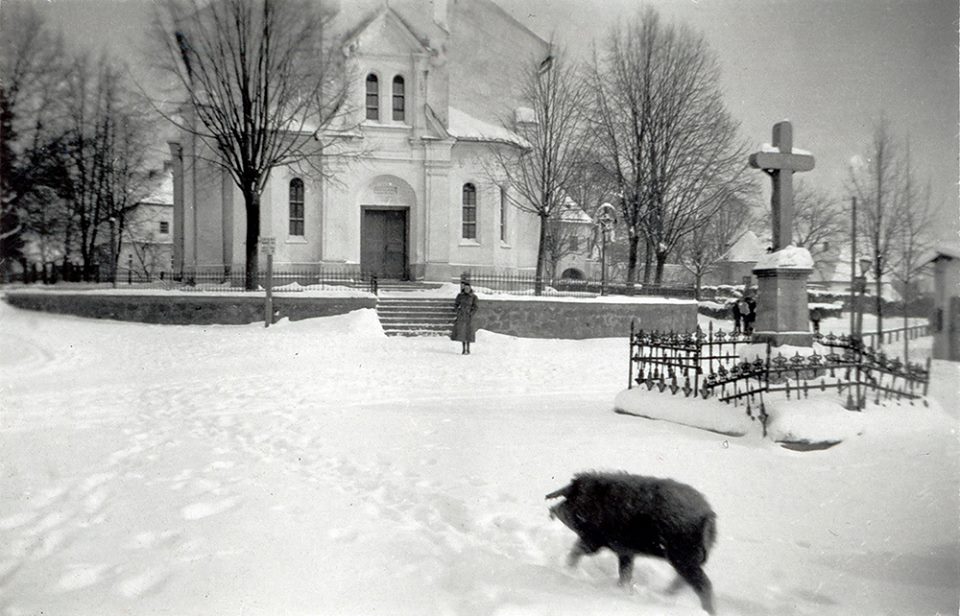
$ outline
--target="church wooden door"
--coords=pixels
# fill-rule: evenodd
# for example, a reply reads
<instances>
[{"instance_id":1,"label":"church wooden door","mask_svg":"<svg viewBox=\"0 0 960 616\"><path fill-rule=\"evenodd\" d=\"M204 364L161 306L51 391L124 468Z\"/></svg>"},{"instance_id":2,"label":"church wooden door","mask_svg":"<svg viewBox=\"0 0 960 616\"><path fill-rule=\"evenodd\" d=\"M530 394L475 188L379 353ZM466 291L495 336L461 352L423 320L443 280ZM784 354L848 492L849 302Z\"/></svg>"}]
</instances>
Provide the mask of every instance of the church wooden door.
<instances>
[{"instance_id":1,"label":"church wooden door","mask_svg":"<svg viewBox=\"0 0 960 616\"><path fill-rule=\"evenodd\" d=\"M364 208L361 229L361 269L366 274L374 274L383 279L407 279L407 211L403 209L382 209Z\"/></svg>"}]
</instances>

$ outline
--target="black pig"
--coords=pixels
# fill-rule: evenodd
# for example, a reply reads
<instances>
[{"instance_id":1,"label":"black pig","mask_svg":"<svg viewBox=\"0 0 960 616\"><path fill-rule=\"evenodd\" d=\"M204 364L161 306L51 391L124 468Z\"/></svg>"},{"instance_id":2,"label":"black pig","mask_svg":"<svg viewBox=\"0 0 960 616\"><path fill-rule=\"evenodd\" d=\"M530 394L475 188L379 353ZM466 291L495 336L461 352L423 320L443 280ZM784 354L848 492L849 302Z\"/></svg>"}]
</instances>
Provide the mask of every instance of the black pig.
<instances>
[{"instance_id":1,"label":"black pig","mask_svg":"<svg viewBox=\"0 0 960 616\"><path fill-rule=\"evenodd\" d=\"M690 486L671 480L620 473L591 473L577 473L569 485L547 495L547 499L563 497L563 501L550 508L551 518L556 517L580 537L568 556L568 564L573 568L584 554L592 554L605 547L618 554L620 585L628 584L632 578L633 561L636 554L665 558L679 574L670 587L670 593L678 590L683 580L690 584L699 596L703 609L713 615L712 584L702 568L716 539L716 516L702 494Z\"/></svg>"}]
</instances>

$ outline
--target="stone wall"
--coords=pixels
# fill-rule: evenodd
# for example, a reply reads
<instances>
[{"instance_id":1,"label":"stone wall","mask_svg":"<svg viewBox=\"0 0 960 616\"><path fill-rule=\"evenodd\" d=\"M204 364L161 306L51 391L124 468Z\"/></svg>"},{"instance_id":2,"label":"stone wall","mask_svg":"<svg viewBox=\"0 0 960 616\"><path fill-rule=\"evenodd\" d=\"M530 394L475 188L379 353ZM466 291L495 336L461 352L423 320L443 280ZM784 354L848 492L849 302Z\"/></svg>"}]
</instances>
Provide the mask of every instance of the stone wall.
<instances>
[{"instance_id":1,"label":"stone wall","mask_svg":"<svg viewBox=\"0 0 960 616\"><path fill-rule=\"evenodd\" d=\"M16 291L6 293L4 298L7 303L18 308L95 318L152 323L179 324L246 324L264 320L264 297L222 296L156 295L78 293ZM361 308L376 308L375 297L311 298L280 296L273 297L274 321L284 318L295 320L348 313Z\"/></svg>"},{"instance_id":2,"label":"stone wall","mask_svg":"<svg viewBox=\"0 0 960 616\"><path fill-rule=\"evenodd\" d=\"M549 300L518 300L496 299L484 296L474 320L476 328L519 337L575 339L628 336L632 319L638 328L665 331L691 331L696 327L697 303L685 300L665 300L655 303L631 303ZM263 296L217 296L109 294L77 292L73 293L42 291L8 291L4 298L9 304L19 308L85 317L151 323L182 324L245 324L263 321ZM275 295L273 301L275 321L285 317L294 320L343 314L362 308L376 308L375 297L318 298Z\"/></svg>"},{"instance_id":3,"label":"stone wall","mask_svg":"<svg viewBox=\"0 0 960 616\"><path fill-rule=\"evenodd\" d=\"M474 320L476 328L504 334L524 337L577 339L611 337L627 337L632 319L640 329L667 331L693 331L697 324L697 302L684 300L663 300L657 303L627 303L575 301L531 300L499 300L481 296L479 307Z\"/></svg>"}]
</instances>

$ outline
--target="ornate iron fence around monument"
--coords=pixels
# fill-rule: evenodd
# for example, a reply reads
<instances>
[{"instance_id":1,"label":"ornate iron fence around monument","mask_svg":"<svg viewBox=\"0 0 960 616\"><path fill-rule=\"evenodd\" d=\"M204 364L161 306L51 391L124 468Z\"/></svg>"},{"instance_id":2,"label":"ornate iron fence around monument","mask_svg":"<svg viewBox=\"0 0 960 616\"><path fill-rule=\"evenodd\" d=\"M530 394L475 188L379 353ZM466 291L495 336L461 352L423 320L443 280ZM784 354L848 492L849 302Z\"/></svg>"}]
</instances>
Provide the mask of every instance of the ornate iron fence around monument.
<instances>
[{"instance_id":1,"label":"ornate iron fence around monument","mask_svg":"<svg viewBox=\"0 0 960 616\"><path fill-rule=\"evenodd\" d=\"M926 396L929 384L930 360L924 365L907 363L865 346L857 337L814 334L814 341L820 348L807 355L796 353L789 358L774 350L769 342L762 347L763 351L752 359L742 359L740 349L753 342L748 335L713 330L712 323L705 333L699 326L695 332L673 333L636 331L631 323L629 387L639 386L688 397L717 398L723 402L737 404L745 402L750 419L759 419L766 433L766 413L762 394L783 393L788 398L807 398L811 392L833 390L846 397L846 408L862 409L870 396L878 404L883 400L907 400L912 404Z\"/></svg>"}]
</instances>

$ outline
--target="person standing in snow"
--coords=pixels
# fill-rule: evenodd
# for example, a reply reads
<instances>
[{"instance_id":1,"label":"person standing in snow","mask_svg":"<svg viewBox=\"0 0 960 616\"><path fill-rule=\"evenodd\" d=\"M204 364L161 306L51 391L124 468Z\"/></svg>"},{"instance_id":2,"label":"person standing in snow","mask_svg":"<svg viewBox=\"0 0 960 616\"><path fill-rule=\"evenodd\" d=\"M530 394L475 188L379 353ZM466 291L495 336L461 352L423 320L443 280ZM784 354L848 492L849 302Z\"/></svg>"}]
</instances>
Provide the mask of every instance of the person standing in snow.
<instances>
[{"instance_id":1,"label":"person standing in snow","mask_svg":"<svg viewBox=\"0 0 960 616\"><path fill-rule=\"evenodd\" d=\"M742 316L740 310L740 299L736 299L732 302L731 309L734 322L734 326L733 333L738 335L741 331L741 322Z\"/></svg>"},{"instance_id":2,"label":"person standing in snow","mask_svg":"<svg viewBox=\"0 0 960 616\"><path fill-rule=\"evenodd\" d=\"M738 301L738 307L741 317L743 333L748 336L753 334L753 325L756 319L757 303L752 290L749 289L745 291L744 297Z\"/></svg>"},{"instance_id":3,"label":"person standing in snow","mask_svg":"<svg viewBox=\"0 0 960 616\"><path fill-rule=\"evenodd\" d=\"M462 276L460 282L460 293L456 296L454 307L456 316L451 335L451 340L462 342L462 354L470 354L470 343L475 341L475 333L472 321L474 314L478 307L478 300L472 289L468 278Z\"/></svg>"}]
</instances>

